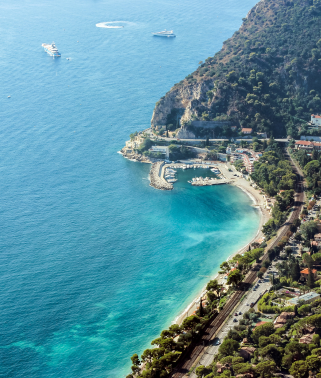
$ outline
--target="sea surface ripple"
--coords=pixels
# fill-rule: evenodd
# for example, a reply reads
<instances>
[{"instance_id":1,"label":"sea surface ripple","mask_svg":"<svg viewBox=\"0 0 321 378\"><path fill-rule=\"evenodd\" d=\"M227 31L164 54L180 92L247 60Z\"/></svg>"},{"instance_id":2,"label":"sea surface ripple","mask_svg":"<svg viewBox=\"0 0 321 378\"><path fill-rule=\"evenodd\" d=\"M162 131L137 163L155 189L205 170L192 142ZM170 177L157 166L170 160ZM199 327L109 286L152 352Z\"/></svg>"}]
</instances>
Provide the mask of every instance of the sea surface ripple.
<instances>
[{"instance_id":1,"label":"sea surface ripple","mask_svg":"<svg viewBox=\"0 0 321 378\"><path fill-rule=\"evenodd\" d=\"M136 352L141 353L191 300L204 285L223 259L249 241L256 232L259 216L246 194L234 187L193 188L185 182L197 172L180 172L179 181L172 192L157 191L149 187L148 176L149 167L125 160L117 152L132 131L148 128L155 103L177 82L196 69L199 61L211 56L222 47L222 42L233 34L256 1L218 0L153 1L61 0L2 0L0 6L0 113L1 117L0 140L0 248L1 254L0 277L0 377L78 377L124 377L130 369L130 356ZM55 43L63 56L59 59L52 59L42 50L41 43ZM152 38L151 32L174 29L177 37L172 39ZM97 28L95 24L115 20L127 21L123 28Z\"/></svg>"}]
</instances>

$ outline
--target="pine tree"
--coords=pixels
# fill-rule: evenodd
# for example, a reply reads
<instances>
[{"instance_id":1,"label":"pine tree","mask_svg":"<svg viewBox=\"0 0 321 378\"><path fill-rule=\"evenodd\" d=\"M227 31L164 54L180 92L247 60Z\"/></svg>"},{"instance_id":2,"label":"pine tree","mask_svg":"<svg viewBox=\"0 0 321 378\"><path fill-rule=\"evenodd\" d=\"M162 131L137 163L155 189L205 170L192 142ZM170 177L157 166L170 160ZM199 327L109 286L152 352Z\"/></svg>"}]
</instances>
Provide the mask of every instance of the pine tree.
<instances>
[{"instance_id":1,"label":"pine tree","mask_svg":"<svg viewBox=\"0 0 321 378\"><path fill-rule=\"evenodd\" d=\"M202 301L202 299L200 299L200 305L199 309L200 317L203 317L204 315L204 311Z\"/></svg>"},{"instance_id":2,"label":"pine tree","mask_svg":"<svg viewBox=\"0 0 321 378\"><path fill-rule=\"evenodd\" d=\"M310 289L314 287L314 280L315 282L313 272L311 268L311 266L309 266L308 269L308 277L307 284Z\"/></svg>"},{"instance_id":3,"label":"pine tree","mask_svg":"<svg viewBox=\"0 0 321 378\"><path fill-rule=\"evenodd\" d=\"M300 267L298 262L296 259L296 262L292 264L291 271L291 276L294 282L295 281L299 281L300 277Z\"/></svg>"}]
</instances>

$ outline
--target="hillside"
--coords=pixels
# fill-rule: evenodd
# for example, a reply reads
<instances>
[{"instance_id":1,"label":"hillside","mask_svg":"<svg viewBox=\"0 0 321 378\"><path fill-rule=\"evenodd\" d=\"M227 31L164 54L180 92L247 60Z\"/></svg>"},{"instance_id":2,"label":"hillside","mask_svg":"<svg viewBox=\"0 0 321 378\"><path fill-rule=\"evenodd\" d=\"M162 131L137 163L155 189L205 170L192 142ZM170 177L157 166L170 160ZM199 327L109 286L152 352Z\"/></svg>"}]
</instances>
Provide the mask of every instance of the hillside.
<instances>
[{"instance_id":1,"label":"hillside","mask_svg":"<svg viewBox=\"0 0 321 378\"><path fill-rule=\"evenodd\" d=\"M249 12L241 27L231 38L224 42L223 47L214 57L210 57L194 72L173 87L156 105L151 122L152 126L165 126L169 130L175 130L180 125L197 133L205 136L209 129L195 131L195 126L191 121L230 121L229 125L237 125L239 132L241 127L250 127L257 132L265 132L276 137L288 135L296 136L304 121L309 121L312 113L321 112L321 0L262 0ZM233 131L223 122L217 132L222 135L231 136Z\"/></svg>"}]
</instances>

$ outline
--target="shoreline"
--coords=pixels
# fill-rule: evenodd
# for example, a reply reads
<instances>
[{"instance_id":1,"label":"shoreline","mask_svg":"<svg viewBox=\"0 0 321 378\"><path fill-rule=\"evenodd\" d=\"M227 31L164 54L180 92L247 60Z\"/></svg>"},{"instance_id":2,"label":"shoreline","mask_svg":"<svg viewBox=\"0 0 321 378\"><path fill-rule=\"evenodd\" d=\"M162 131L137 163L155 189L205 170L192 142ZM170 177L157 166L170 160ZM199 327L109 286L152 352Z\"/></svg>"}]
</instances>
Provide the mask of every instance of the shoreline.
<instances>
[{"instance_id":1,"label":"shoreline","mask_svg":"<svg viewBox=\"0 0 321 378\"><path fill-rule=\"evenodd\" d=\"M255 241L260 239L264 237L262 231L262 227L267 221L271 217L269 213L265 210L263 205L264 199L262 195L257 192L254 188L250 186L248 182L244 178L240 178L241 182L234 183L230 184L237 187L249 196L253 203L253 207L259 210L260 218L258 228L256 233L254 237L242 247L236 251L231 253L225 261L229 260L234 256L240 253L247 251L249 245ZM206 295L206 286L204 286L195 297L182 312L179 313L171 323L181 325L184 319L192 314L196 310L199 305L200 300ZM209 277L208 281L212 280L217 279L220 284L225 284L224 276L219 274L218 271L214 271ZM246 187L247 185L253 190L250 190Z\"/></svg>"},{"instance_id":2,"label":"shoreline","mask_svg":"<svg viewBox=\"0 0 321 378\"><path fill-rule=\"evenodd\" d=\"M253 203L252 206L256 208L259 212L260 217L256 235L242 247L236 251L231 253L224 261L228 261L235 255L246 252L249 246L252 243L257 240L264 239L264 235L262 231L263 225L269 220L271 216L264 206L264 199L263 195L259 193L257 189L253 188L245 178L237 175L237 179L233 176L235 172L239 173L228 163L216 162L220 167L221 173L225 178L230 180L230 183L225 185L233 185L241 190L250 198ZM177 324L181 325L184 319L192 314L197 308L201 299L206 295L206 286L204 286L187 306L187 307L176 316L174 320L170 321L170 324ZM219 274L218 271L214 271L209 277L209 280L217 279L219 283L225 285L226 281L224 280L224 276ZM130 161L142 163L153 163L150 161L144 161L129 157L122 153L122 150L117 152ZM229 167L232 168L232 172L227 171Z\"/></svg>"}]
</instances>

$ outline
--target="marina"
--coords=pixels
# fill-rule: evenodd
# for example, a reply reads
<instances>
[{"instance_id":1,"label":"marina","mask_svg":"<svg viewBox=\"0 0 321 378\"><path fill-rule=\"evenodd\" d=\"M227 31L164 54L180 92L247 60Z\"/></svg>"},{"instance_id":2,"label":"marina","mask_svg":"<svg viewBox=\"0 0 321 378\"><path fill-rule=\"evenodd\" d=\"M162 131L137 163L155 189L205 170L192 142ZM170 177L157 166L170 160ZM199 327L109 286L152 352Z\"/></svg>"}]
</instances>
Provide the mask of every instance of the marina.
<instances>
[{"instance_id":1,"label":"marina","mask_svg":"<svg viewBox=\"0 0 321 378\"><path fill-rule=\"evenodd\" d=\"M208 169L216 176L212 177L195 177L188 181L192 186L203 186L220 185L230 183L232 182L226 178L217 164L205 162L193 162L177 163L173 162L163 163L158 162L159 169L151 169L151 172L153 172L153 179L150 184L158 189L169 190L173 189L173 183L178 182L177 175L177 170L180 169L184 170L193 169ZM157 170L159 173L159 178L155 177Z\"/></svg>"}]
</instances>

